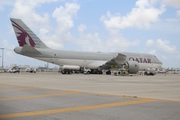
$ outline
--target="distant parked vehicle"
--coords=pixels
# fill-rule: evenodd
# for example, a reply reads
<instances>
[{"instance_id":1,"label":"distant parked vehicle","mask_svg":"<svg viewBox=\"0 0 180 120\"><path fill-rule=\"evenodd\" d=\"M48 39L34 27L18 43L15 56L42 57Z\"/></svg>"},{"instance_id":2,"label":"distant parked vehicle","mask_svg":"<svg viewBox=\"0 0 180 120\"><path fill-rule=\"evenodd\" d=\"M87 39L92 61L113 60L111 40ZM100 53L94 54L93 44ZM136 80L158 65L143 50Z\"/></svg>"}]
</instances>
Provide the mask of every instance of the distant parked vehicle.
<instances>
[{"instance_id":1,"label":"distant parked vehicle","mask_svg":"<svg viewBox=\"0 0 180 120\"><path fill-rule=\"evenodd\" d=\"M32 68L28 71L31 73L36 73L36 68Z\"/></svg>"},{"instance_id":2,"label":"distant parked vehicle","mask_svg":"<svg viewBox=\"0 0 180 120\"><path fill-rule=\"evenodd\" d=\"M8 72L13 73L20 73L20 69L18 68L16 69L12 69L8 70Z\"/></svg>"},{"instance_id":3,"label":"distant parked vehicle","mask_svg":"<svg viewBox=\"0 0 180 120\"><path fill-rule=\"evenodd\" d=\"M84 68L84 74L87 75L92 71L89 69Z\"/></svg>"}]
</instances>

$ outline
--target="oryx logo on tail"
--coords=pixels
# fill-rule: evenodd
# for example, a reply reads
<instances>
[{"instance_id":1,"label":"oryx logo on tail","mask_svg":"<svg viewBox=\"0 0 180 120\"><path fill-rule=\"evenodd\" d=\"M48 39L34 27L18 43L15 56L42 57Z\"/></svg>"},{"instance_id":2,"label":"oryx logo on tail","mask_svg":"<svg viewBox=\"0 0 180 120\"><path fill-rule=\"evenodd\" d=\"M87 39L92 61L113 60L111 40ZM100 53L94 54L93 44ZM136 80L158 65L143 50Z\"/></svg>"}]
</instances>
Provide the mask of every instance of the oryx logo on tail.
<instances>
[{"instance_id":1,"label":"oryx logo on tail","mask_svg":"<svg viewBox=\"0 0 180 120\"><path fill-rule=\"evenodd\" d=\"M16 36L18 40L19 46L21 46L21 47L25 45L29 45L30 46L35 47L36 44L35 43L31 37L22 27L12 20L11 19L12 23L12 24L16 33Z\"/></svg>"}]
</instances>

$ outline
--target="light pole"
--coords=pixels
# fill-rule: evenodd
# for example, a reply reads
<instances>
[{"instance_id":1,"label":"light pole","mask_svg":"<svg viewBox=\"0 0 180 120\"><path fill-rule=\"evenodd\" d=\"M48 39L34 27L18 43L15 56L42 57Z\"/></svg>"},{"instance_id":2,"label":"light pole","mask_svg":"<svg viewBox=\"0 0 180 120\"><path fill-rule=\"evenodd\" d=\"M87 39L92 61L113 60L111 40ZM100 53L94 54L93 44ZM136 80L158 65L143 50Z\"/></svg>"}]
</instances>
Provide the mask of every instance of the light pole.
<instances>
[{"instance_id":1,"label":"light pole","mask_svg":"<svg viewBox=\"0 0 180 120\"><path fill-rule=\"evenodd\" d=\"M2 70L4 68L3 65L4 53L4 48L0 48L2 51Z\"/></svg>"},{"instance_id":2,"label":"light pole","mask_svg":"<svg viewBox=\"0 0 180 120\"><path fill-rule=\"evenodd\" d=\"M1 55L0 57L1 59Z\"/></svg>"}]
</instances>

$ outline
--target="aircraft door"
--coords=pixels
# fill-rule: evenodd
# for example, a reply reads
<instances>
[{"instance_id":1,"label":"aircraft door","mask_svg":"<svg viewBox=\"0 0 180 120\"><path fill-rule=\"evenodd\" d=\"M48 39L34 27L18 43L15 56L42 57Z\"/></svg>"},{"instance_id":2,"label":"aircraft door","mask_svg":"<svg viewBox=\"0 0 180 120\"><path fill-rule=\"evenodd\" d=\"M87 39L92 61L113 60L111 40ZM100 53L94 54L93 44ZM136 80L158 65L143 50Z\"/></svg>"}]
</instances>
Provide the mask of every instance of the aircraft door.
<instances>
[{"instance_id":1,"label":"aircraft door","mask_svg":"<svg viewBox=\"0 0 180 120\"><path fill-rule=\"evenodd\" d=\"M51 57L50 62L53 63L57 63L58 59L58 57L56 53L55 54L51 54Z\"/></svg>"},{"instance_id":2,"label":"aircraft door","mask_svg":"<svg viewBox=\"0 0 180 120\"><path fill-rule=\"evenodd\" d=\"M83 67L86 67L87 65L87 57L85 55L83 58Z\"/></svg>"}]
</instances>

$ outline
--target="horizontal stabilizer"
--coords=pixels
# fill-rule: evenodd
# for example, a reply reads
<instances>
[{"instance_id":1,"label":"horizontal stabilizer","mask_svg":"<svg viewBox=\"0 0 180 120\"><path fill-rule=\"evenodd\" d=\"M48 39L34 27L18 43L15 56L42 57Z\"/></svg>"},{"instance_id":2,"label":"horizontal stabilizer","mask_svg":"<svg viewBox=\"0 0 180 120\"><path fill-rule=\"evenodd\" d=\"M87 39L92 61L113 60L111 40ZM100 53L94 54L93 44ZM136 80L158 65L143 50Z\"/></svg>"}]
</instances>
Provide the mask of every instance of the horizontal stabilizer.
<instances>
[{"instance_id":1,"label":"horizontal stabilizer","mask_svg":"<svg viewBox=\"0 0 180 120\"><path fill-rule=\"evenodd\" d=\"M43 54L37 50L33 47L28 45L24 45L22 48L21 53L24 54Z\"/></svg>"}]
</instances>

